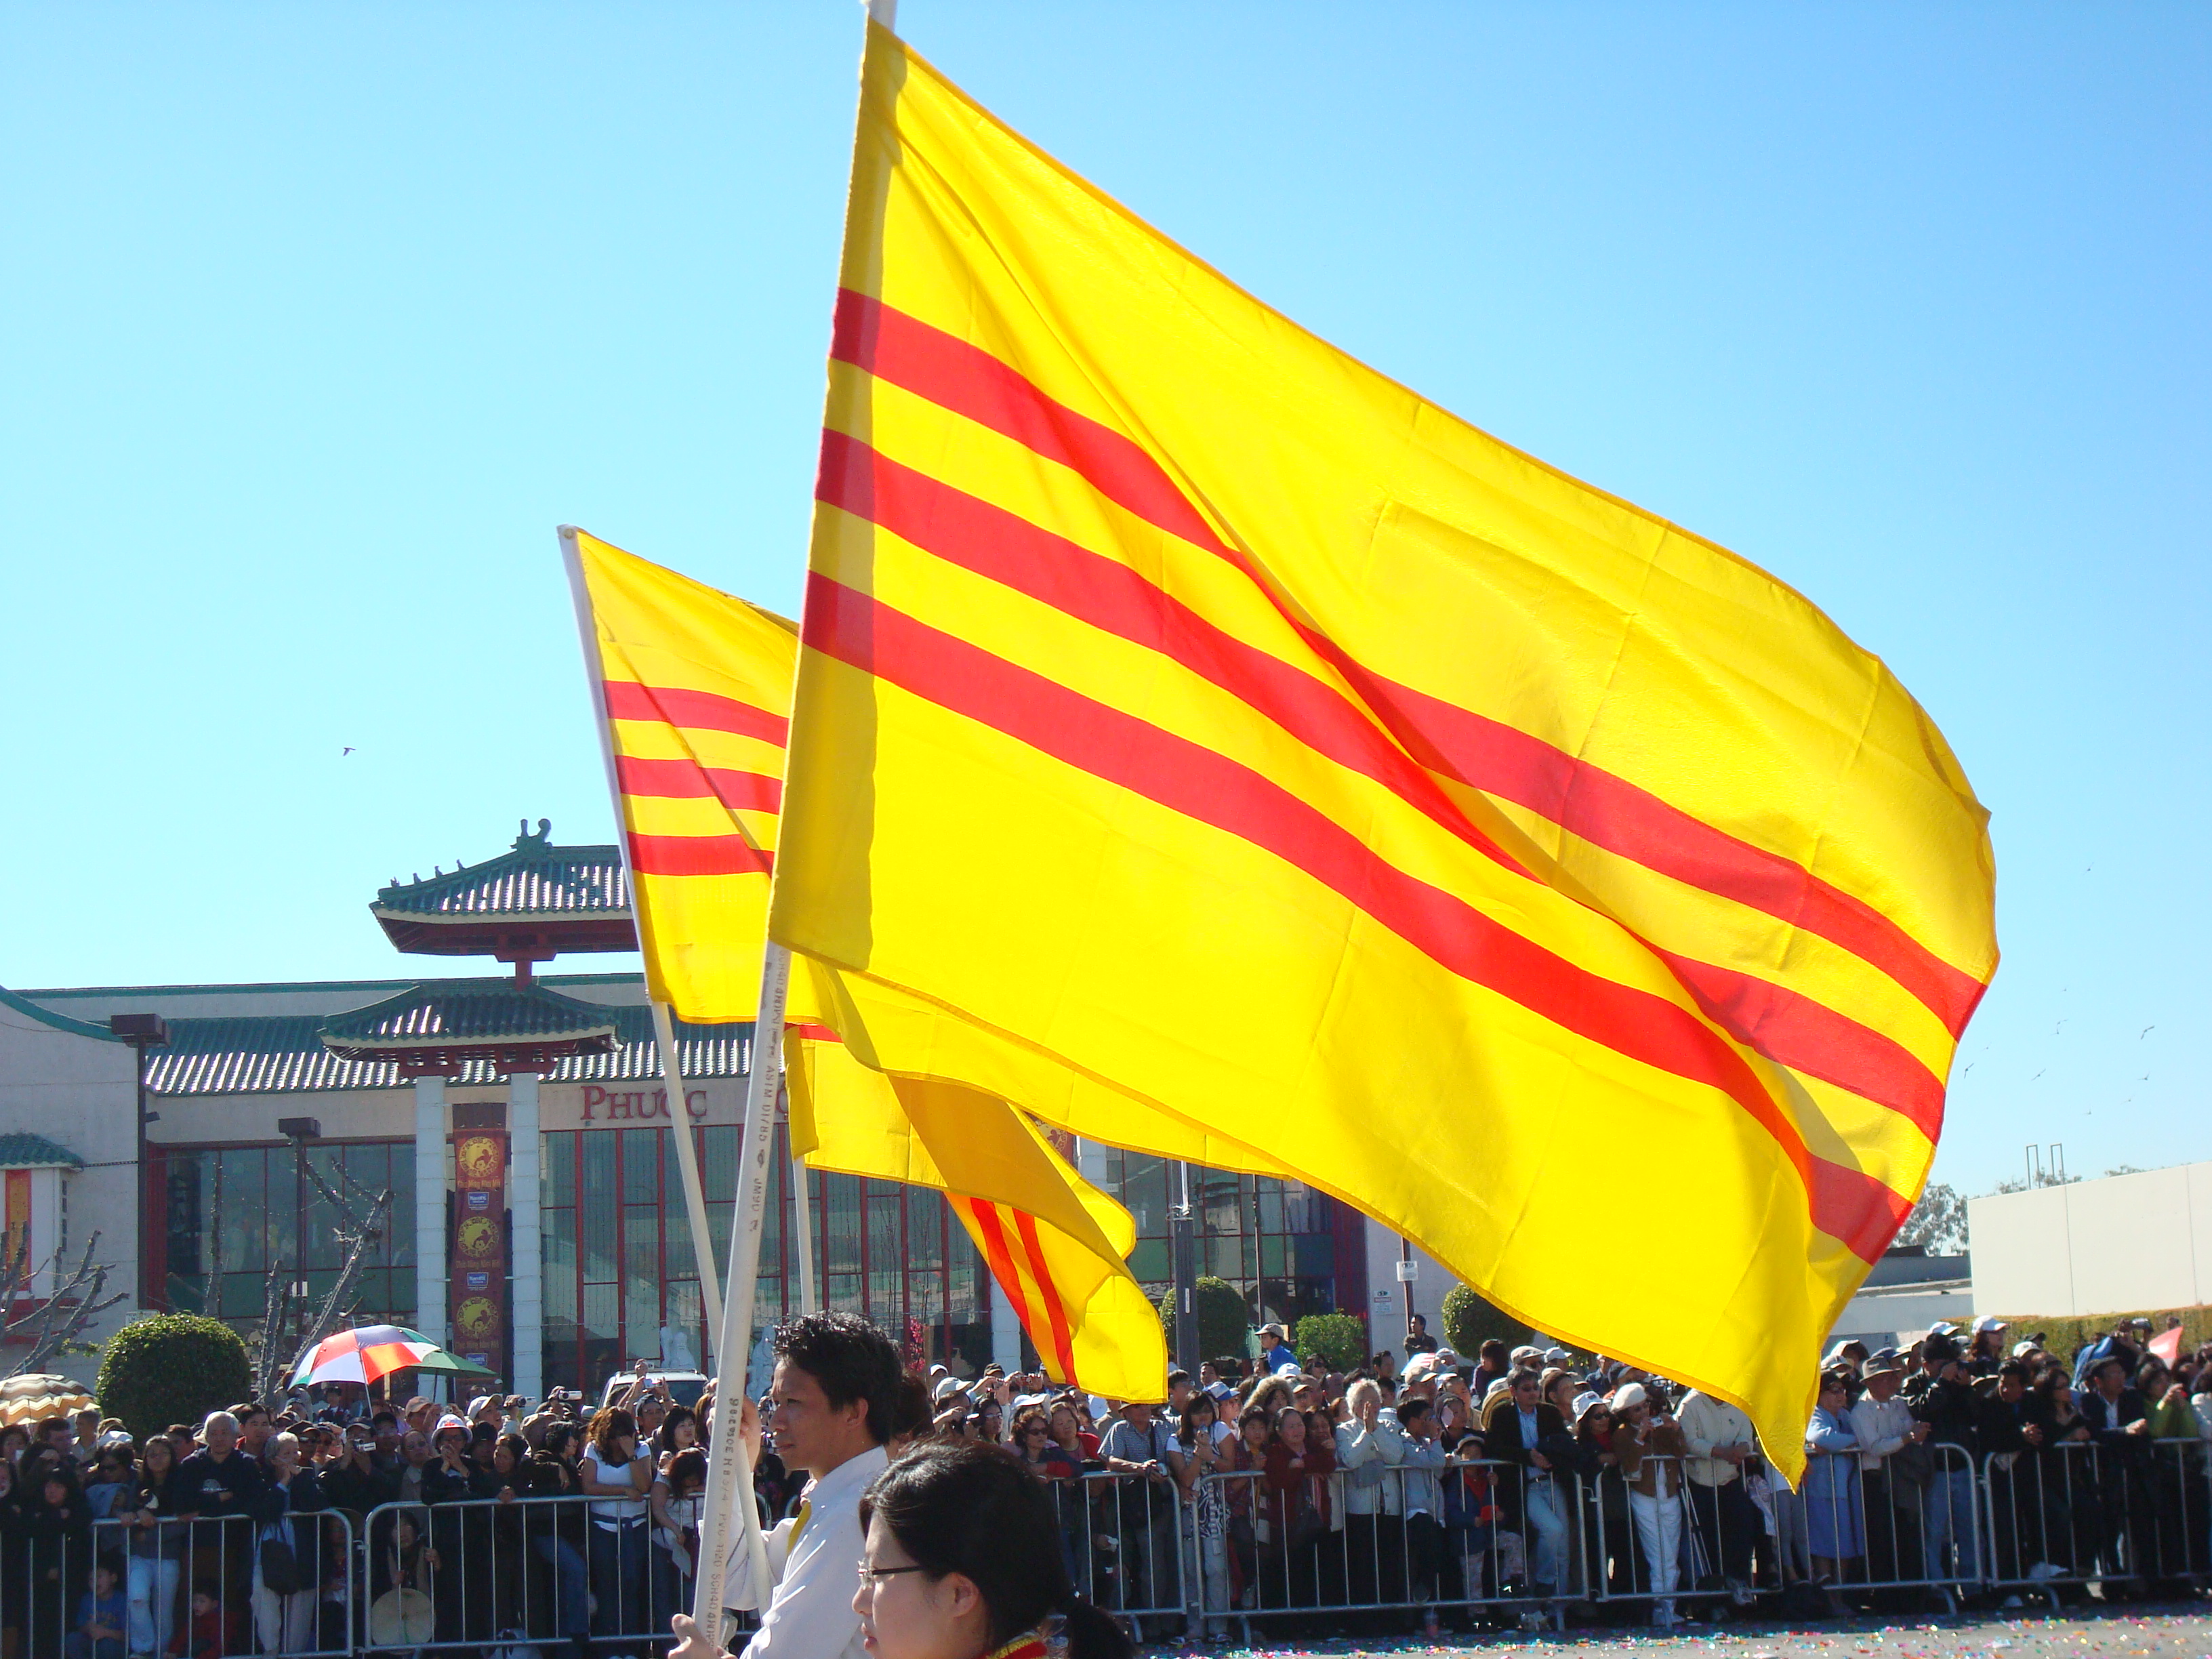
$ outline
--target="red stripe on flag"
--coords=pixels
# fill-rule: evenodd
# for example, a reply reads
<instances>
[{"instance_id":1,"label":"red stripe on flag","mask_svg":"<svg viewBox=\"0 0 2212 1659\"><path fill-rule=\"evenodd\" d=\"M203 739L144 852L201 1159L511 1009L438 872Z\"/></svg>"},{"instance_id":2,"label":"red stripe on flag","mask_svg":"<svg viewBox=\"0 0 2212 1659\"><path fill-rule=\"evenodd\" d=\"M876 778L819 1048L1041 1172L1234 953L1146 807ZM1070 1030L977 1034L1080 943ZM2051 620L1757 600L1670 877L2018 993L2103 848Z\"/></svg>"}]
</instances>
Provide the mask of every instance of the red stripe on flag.
<instances>
[{"instance_id":1,"label":"red stripe on flag","mask_svg":"<svg viewBox=\"0 0 2212 1659\"><path fill-rule=\"evenodd\" d=\"M1887 1242L1879 1225L1896 1196L1869 1176L1816 1158L1740 1054L1708 1025L1667 999L1605 979L1540 946L1449 893L1396 869L1317 809L1249 767L1006 661L815 573L810 575L803 638L808 646L1180 814L1249 842L1324 885L1448 970L1507 998L1560 1027L1630 1058L1727 1094L1771 1134L1803 1178L1812 1198L1814 1224L1863 1254Z\"/></svg>"},{"instance_id":2,"label":"red stripe on flag","mask_svg":"<svg viewBox=\"0 0 2212 1659\"><path fill-rule=\"evenodd\" d=\"M1708 1015L1753 1049L1780 1064L1845 1089L1898 1112L1932 1141L1941 1133L1945 1108L1945 1088L1935 1073L1902 1043L1796 992L1757 978L1654 948Z\"/></svg>"},{"instance_id":3,"label":"red stripe on flag","mask_svg":"<svg viewBox=\"0 0 2212 1659\"><path fill-rule=\"evenodd\" d=\"M610 720L654 720L676 726L718 731L760 738L781 745L787 742L788 720L785 716L732 697L685 688L655 687L632 681L608 680L602 683Z\"/></svg>"},{"instance_id":4,"label":"red stripe on flag","mask_svg":"<svg viewBox=\"0 0 2212 1659\"><path fill-rule=\"evenodd\" d=\"M731 810L781 811L781 780L775 775L728 769L703 767L686 758L647 759L618 755L616 761L620 791L626 796L658 799L714 799Z\"/></svg>"},{"instance_id":5,"label":"red stripe on flag","mask_svg":"<svg viewBox=\"0 0 2212 1659\"><path fill-rule=\"evenodd\" d=\"M1936 956L1884 914L1794 862L1705 823L1649 791L1530 734L1369 672L1299 618L1243 553L1224 543L1154 458L1127 437L1059 403L992 354L870 297L841 289L831 355L1001 434L1074 471L1103 495L1144 520L1228 560L1253 581L1310 646L1340 671L1399 742L1433 770L1540 812L1583 838L1632 860L1824 937L1887 973L1931 1009L1954 1036L1962 1032L1986 986Z\"/></svg>"},{"instance_id":6,"label":"red stripe on flag","mask_svg":"<svg viewBox=\"0 0 2212 1659\"><path fill-rule=\"evenodd\" d=\"M1025 1328L1033 1329L1037 1319L1015 1269L995 1206L983 1200L957 1194L954 1200L965 1208L982 1236L986 1257L994 1278L1006 1294Z\"/></svg>"},{"instance_id":7,"label":"red stripe on flag","mask_svg":"<svg viewBox=\"0 0 2212 1659\"><path fill-rule=\"evenodd\" d=\"M1448 832L1516 874L1535 878L1471 822L1425 769L1389 738L1361 707L1322 679L1226 633L1132 568L879 453L858 439L825 430L817 486L818 499L884 527L920 549L1140 647L1155 650L1242 701L1316 753L1380 784ZM1659 952L1677 969L1709 1016L1757 1051L1901 1112L1932 1138L1940 1127L1943 1099L1942 1084L1908 1049L1871 1029L1761 979Z\"/></svg>"},{"instance_id":8,"label":"red stripe on flag","mask_svg":"<svg viewBox=\"0 0 2212 1659\"><path fill-rule=\"evenodd\" d=\"M659 876L713 876L770 872L773 852L752 847L741 835L685 837L633 833L628 834L631 867L637 874Z\"/></svg>"},{"instance_id":9,"label":"red stripe on flag","mask_svg":"<svg viewBox=\"0 0 2212 1659\"><path fill-rule=\"evenodd\" d=\"M1012 1215L1031 1269L1032 1277L1043 1299L1053 1345L1059 1355L1067 1382L1079 1382L1073 1359L1069 1321L1056 1285L1047 1265L1038 1237L1035 1217L1030 1212L1007 1206L1007 1213Z\"/></svg>"}]
</instances>

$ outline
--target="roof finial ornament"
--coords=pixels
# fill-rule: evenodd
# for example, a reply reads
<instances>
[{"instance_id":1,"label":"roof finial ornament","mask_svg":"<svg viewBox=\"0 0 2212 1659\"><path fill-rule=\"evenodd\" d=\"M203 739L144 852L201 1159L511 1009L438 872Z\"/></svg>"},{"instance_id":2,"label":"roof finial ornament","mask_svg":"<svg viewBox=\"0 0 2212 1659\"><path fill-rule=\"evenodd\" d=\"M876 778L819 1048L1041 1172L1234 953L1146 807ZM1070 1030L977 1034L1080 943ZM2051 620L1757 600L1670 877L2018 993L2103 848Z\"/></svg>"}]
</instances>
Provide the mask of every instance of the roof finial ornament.
<instances>
[{"instance_id":1,"label":"roof finial ornament","mask_svg":"<svg viewBox=\"0 0 2212 1659\"><path fill-rule=\"evenodd\" d=\"M514 845L515 851L532 847L543 848L550 844L550 818L540 817L538 830L534 836L530 832L527 818L519 821L520 834Z\"/></svg>"}]
</instances>

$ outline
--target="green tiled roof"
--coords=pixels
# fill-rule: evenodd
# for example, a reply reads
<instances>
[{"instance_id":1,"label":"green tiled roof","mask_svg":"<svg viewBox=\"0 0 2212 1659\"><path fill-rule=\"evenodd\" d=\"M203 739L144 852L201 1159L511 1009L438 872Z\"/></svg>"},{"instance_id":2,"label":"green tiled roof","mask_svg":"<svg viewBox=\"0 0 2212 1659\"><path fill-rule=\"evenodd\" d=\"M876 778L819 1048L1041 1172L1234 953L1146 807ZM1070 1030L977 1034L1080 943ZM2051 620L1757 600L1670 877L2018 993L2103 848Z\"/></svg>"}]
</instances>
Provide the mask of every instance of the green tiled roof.
<instances>
[{"instance_id":1,"label":"green tiled roof","mask_svg":"<svg viewBox=\"0 0 2212 1659\"><path fill-rule=\"evenodd\" d=\"M343 1059L323 1045L325 1017L312 1015L171 1019L169 1045L148 1053L148 1087L154 1094L168 1096L301 1092L404 1087L407 1079L396 1059ZM612 1046L604 1052L562 1056L544 1077L546 1082L618 1082L656 1079L661 1072L648 1008L576 1003L613 1030ZM732 1078L743 1075L750 1063L750 1024L699 1026L677 1022L680 1066L686 1078ZM456 1074L462 1083L492 1084L501 1075L489 1061L471 1060ZM474 984L511 993L514 981L483 978ZM372 1012L365 1008L338 1018L352 1020ZM404 995L372 1006L382 1008L406 1000Z\"/></svg>"},{"instance_id":2,"label":"green tiled roof","mask_svg":"<svg viewBox=\"0 0 2212 1659\"><path fill-rule=\"evenodd\" d=\"M51 1027L76 1035L108 1042L119 1042L104 1025L95 1024L58 1013L0 987L0 1004L29 1016Z\"/></svg>"},{"instance_id":3,"label":"green tiled roof","mask_svg":"<svg viewBox=\"0 0 2212 1659\"><path fill-rule=\"evenodd\" d=\"M628 917L632 914L626 875L619 848L614 846L555 847L550 842L550 821L541 817L537 833L524 828L510 851L484 862L402 883L397 879L379 891L373 909L379 914L447 919L540 915Z\"/></svg>"},{"instance_id":4,"label":"green tiled roof","mask_svg":"<svg viewBox=\"0 0 2212 1659\"><path fill-rule=\"evenodd\" d=\"M602 1036L611 1041L615 1030L611 1010L511 981L472 979L427 981L368 1007L325 1018L318 1035L328 1047L389 1048L505 1042L568 1041Z\"/></svg>"},{"instance_id":5,"label":"green tiled roof","mask_svg":"<svg viewBox=\"0 0 2212 1659\"><path fill-rule=\"evenodd\" d=\"M32 1133L0 1133L0 1168L60 1167L82 1170L83 1161L77 1156L47 1139Z\"/></svg>"}]
</instances>

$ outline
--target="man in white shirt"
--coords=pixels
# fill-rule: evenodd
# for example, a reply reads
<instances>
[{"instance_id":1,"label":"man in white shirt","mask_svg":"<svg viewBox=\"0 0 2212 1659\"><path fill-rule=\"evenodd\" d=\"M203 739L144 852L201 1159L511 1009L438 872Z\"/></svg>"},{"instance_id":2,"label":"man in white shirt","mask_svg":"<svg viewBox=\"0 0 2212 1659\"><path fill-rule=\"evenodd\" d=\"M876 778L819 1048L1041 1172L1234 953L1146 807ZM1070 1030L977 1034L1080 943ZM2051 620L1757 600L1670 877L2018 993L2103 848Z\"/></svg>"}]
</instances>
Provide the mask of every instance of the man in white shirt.
<instances>
[{"instance_id":1,"label":"man in white shirt","mask_svg":"<svg viewBox=\"0 0 2212 1659\"><path fill-rule=\"evenodd\" d=\"M1763 1534L1763 1522L1741 1480L1744 1466L1759 1452L1751 1420L1741 1408L1701 1390L1692 1390L1681 1401L1677 1415L1688 1452L1684 1467L1692 1519L1709 1559L1719 1561L1732 1601L1740 1607L1752 1603L1751 1577L1753 1542Z\"/></svg>"},{"instance_id":2,"label":"man in white shirt","mask_svg":"<svg viewBox=\"0 0 2212 1659\"><path fill-rule=\"evenodd\" d=\"M773 1589L760 1628L742 1651L744 1659L867 1659L853 1602L865 1545L857 1508L862 1494L884 1468L901 1370L897 1352L883 1334L858 1317L843 1313L816 1313L777 1326L774 1337L775 1365L768 1425L786 1466L811 1475L798 1515L778 1524L764 1540ZM761 1605L761 1588L750 1583L744 1550L732 1549L725 1579L724 1605L740 1609ZM713 1659L687 1617L678 1616L674 1629L684 1639L670 1659ZM762 1424L750 1400L743 1404L742 1430L749 1457L757 1468L762 1445Z\"/></svg>"}]
</instances>

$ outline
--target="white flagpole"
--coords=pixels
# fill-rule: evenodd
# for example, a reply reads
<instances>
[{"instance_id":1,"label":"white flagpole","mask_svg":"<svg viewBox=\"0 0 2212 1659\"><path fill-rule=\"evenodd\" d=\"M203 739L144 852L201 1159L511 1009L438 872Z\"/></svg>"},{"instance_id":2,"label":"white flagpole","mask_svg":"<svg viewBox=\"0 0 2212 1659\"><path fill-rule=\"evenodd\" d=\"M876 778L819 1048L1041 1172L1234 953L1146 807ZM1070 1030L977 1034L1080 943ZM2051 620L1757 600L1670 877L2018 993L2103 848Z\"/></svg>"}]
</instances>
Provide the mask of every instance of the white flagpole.
<instances>
[{"instance_id":1,"label":"white flagpole","mask_svg":"<svg viewBox=\"0 0 2212 1659\"><path fill-rule=\"evenodd\" d=\"M656 999L651 1005L657 1042L661 1052L662 1067L688 1220L700 1283L705 1327L718 1342L720 1338L722 1300L692 1127L689 1117L672 1009ZM719 1346L712 1349L709 1366L721 1355Z\"/></svg>"},{"instance_id":2,"label":"white flagpole","mask_svg":"<svg viewBox=\"0 0 2212 1659\"><path fill-rule=\"evenodd\" d=\"M813 1241L807 1166L803 1157L794 1155L791 1160L795 1196L794 1239L797 1254L800 1313L809 1313L817 1310L812 1248Z\"/></svg>"},{"instance_id":3,"label":"white flagpole","mask_svg":"<svg viewBox=\"0 0 2212 1659\"><path fill-rule=\"evenodd\" d=\"M768 1559L739 1429L775 1099L773 1079L780 1080L782 1024L789 975L789 954L771 945L764 952L758 1018L748 1080L741 1171L726 1283L734 1289L709 1322L717 1329L712 1360L726 1387L718 1387L693 1613L707 1640L720 1651L723 1568L734 1531L750 1564L751 1583L763 1597L769 1591ZM656 1001L654 1022L672 1098L672 1119L681 1127L678 1155L704 1298L714 1297L711 1243L682 1093L671 1014ZM571 587L585 665L619 833L622 799L611 738L588 592L572 525L556 531ZM619 836L627 864L627 836Z\"/></svg>"},{"instance_id":4,"label":"white flagpole","mask_svg":"<svg viewBox=\"0 0 2212 1659\"><path fill-rule=\"evenodd\" d=\"M703 1508L693 1616L711 1651L720 1650L725 1562L735 1533L750 1564L750 1588L764 1600L769 1591L767 1557L755 1501L751 1468L744 1453L740 1428L766 1201L773 1160L775 1112L781 1075L782 1033L790 975L790 952L770 941L765 948L747 1091L738 1189L717 1352L719 1374Z\"/></svg>"}]
</instances>

